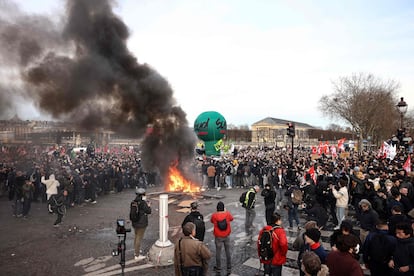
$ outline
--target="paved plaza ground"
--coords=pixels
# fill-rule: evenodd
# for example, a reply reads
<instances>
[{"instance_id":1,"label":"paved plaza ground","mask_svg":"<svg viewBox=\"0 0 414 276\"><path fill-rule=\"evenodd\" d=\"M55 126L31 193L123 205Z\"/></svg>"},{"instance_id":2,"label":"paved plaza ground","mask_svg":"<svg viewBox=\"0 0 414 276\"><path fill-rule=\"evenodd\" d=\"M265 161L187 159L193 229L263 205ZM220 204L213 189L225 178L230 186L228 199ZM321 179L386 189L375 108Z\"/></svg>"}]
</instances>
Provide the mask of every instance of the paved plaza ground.
<instances>
[{"instance_id":1,"label":"paved plaza ground","mask_svg":"<svg viewBox=\"0 0 414 276\"><path fill-rule=\"evenodd\" d=\"M88 203L83 206L69 209L61 226L56 228L52 226L56 216L48 214L45 203L33 203L30 215L27 219L13 217L11 209L12 203L4 197L0 198L0 232L0 270L2 275L115 275L121 275L120 258L111 256L112 249L116 248L118 241L115 228L117 218L128 218L129 208L129 203L135 196L133 188L119 193L98 197L98 203L94 205ZM215 253L213 227L209 220L219 200L224 201L226 208L234 215L231 238L232 242L232 275L262 275L259 270L259 261L257 257L256 242L244 234L244 224L245 212L238 202L239 197L244 189L230 189L232 190L209 191L208 194L222 197L222 199L211 197L198 198L200 212L205 216L206 224L206 233L205 242L213 253ZM125 275L174 275L173 265L161 266L156 262L146 259L135 261L133 255L133 232L127 234L126 245L126 260ZM146 190L151 199L153 212L149 217L149 225L145 234L142 246L145 255L159 238L159 196L160 188L155 187ZM182 208L177 204L185 199L192 199L191 195L185 195L169 205L169 227L168 238L173 244L181 235L181 223L186 214L176 211ZM287 263L283 270L283 275L300 275L296 265L297 252L289 250ZM255 240L259 231L265 224L263 198L259 195L256 207L257 216L255 220L256 230ZM326 249L330 249L327 240L332 231L322 231L322 241ZM297 234L297 230L295 226L292 231L287 231L290 250L291 245ZM280 210L284 217L283 222L287 229L287 214L286 210ZM209 263L211 270L215 264L214 256ZM301 218L302 225L305 220ZM175 197L170 195L170 200Z\"/></svg>"}]
</instances>

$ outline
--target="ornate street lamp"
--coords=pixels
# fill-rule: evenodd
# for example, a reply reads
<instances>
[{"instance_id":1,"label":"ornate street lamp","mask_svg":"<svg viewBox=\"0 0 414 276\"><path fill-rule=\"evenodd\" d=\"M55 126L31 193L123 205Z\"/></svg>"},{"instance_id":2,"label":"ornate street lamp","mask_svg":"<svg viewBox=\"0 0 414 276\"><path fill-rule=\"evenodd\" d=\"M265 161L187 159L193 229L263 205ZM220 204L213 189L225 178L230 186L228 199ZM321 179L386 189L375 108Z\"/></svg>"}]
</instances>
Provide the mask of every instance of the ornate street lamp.
<instances>
[{"instance_id":1,"label":"ornate street lamp","mask_svg":"<svg viewBox=\"0 0 414 276\"><path fill-rule=\"evenodd\" d=\"M401 118L400 124L400 128L403 129L403 118L406 112L407 112L408 106L406 102L405 102L403 97L401 97L401 99L396 106L400 114Z\"/></svg>"}]
</instances>

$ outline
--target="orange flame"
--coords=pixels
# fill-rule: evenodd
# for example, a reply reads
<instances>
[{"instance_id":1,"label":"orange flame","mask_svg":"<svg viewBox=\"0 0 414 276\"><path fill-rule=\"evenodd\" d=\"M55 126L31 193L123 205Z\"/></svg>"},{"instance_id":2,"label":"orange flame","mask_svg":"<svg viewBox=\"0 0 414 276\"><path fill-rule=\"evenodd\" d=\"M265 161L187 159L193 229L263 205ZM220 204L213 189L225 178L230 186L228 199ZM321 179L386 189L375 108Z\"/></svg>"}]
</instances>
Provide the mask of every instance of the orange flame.
<instances>
[{"instance_id":1,"label":"orange flame","mask_svg":"<svg viewBox=\"0 0 414 276\"><path fill-rule=\"evenodd\" d=\"M178 191L194 193L195 192L200 192L200 188L195 184L188 180L183 177L181 173L176 167L172 166L169 169L169 190L172 191Z\"/></svg>"}]
</instances>

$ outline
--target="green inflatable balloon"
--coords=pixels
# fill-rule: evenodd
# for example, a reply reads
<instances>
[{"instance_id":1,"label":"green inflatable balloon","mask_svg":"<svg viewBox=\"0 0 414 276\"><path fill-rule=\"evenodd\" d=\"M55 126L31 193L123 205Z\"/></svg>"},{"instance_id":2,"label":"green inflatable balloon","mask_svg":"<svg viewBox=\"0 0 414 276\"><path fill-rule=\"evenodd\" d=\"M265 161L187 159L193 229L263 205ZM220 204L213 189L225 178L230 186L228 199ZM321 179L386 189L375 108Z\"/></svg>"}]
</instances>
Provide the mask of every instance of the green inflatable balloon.
<instances>
[{"instance_id":1,"label":"green inflatable balloon","mask_svg":"<svg viewBox=\"0 0 414 276\"><path fill-rule=\"evenodd\" d=\"M198 138L204 141L205 145L205 149L206 155L220 155L220 150L217 150L215 146L214 146L219 140L223 138L226 133L227 127L226 121L224 117L220 113L213 111L208 111L200 114L197 118L194 123L194 130Z\"/></svg>"}]
</instances>

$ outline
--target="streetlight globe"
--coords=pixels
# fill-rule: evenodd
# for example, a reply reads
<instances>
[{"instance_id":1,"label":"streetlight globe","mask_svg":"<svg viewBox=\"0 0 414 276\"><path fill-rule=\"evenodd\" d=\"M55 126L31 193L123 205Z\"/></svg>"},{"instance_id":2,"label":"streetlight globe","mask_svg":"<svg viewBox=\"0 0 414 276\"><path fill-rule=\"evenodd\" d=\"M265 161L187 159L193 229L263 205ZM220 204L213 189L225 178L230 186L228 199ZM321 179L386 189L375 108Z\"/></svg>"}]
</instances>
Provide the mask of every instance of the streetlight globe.
<instances>
[{"instance_id":1,"label":"streetlight globe","mask_svg":"<svg viewBox=\"0 0 414 276\"><path fill-rule=\"evenodd\" d=\"M399 98L401 99L396 106L398 109L398 110L402 115L406 113L408 108L408 106L406 102L405 102L403 97Z\"/></svg>"}]
</instances>

